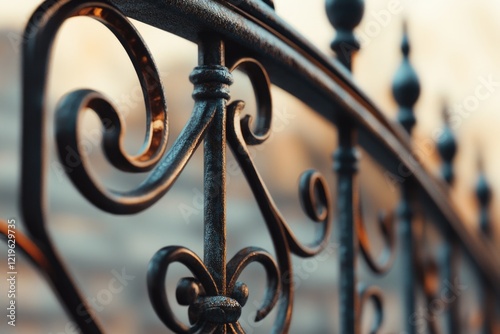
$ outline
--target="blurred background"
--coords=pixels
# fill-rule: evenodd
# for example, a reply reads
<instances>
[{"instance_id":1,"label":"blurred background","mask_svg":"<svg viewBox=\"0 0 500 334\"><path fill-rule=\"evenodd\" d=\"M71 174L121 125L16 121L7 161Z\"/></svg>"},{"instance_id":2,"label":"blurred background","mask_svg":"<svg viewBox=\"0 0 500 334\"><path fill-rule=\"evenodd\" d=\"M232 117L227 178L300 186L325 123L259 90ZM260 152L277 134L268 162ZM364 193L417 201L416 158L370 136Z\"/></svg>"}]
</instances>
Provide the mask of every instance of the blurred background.
<instances>
[{"instance_id":1,"label":"blurred background","mask_svg":"<svg viewBox=\"0 0 500 334\"><path fill-rule=\"evenodd\" d=\"M145 121L141 89L131 63L119 43L103 25L88 18L74 18L66 22L58 34L53 50L50 75L47 137L50 142L47 190L49 202L48 226L55 244L84 296L96 299L95 311L107 333L169 333L152 310L147 294L145 277L149 260L158 249L168 245L182 245L203 256L202 194L203 158L200 149L170 192L153 207L140 214L125 217L106 214L89 204L70 183L56 157L53 130L53 107L63 95L77 88L91 88L107 95L125 116L127 125L126 148L131 154L141 148ZM415 148L430 173L438 176L440 160L434 145L443 127L442 109L446 104L453 118L452 127L457 137L456 179L450 195L464 222L473 227L477 225L478 213L474 189L478 174L478 160L482 160L487 178L493 190L491 213L494 221L499 221L500 155L495 135L500 121L500 45L495 41L500 27L500 3L492 0L419 0L366 0L364 20L356 30L362 45L353 65L353 78L390 119L394 119L397 111L390 89L393 76L401 61L400 46L403 20L407 20L412 48L411 60L420 78L422 92L415 109L418 121L414 133ZM271 138L263 145L252 148L257 165L279 208L299 238L305 242L313 239L315 228L299 207L298 180L303 171L316 167L327 179L335 200L335 185L331 156L336 147L336 131L306 106L279 88L273 87L274 120ZM41 2L29 0L18 2L0 0L0 213L3 218L15 218L23 224L18 207L20 154L20 60L23 29L31 14ZM335 229L328 252L318 260L293 259L296 266L296 299L291 333L338 333L338 234ZM188 119L193 106L189 74L197 62L197 47L190 42L133 20L151 50L162 77L169 110L172 143ZM49 286L24 257L20 257L18 281L18 320L14 332L3 320L0 324L0 333L76 333ZM228 150L228 259L245 246L260 246L274 254L270 238L252 194L235 160ZM363 151L359 176L364 215L376 250L382 249L380 234L373 223L379 210L394 211L399 194L367 152ZM295 1L275 0L276 12L322 51L334 57L329 48L334 32L326 17L323 0ZM91 111L85 116L81 140L86 146L95 173L106 186L128 190L144 179L144 175L126 175L115 170L107 163L100 148L101 131L97 117ZM386 310L382 333L402 333L400 262L398 258L393 268L386 277L373 277L363 260L359 260L360 281L376 284L384 290ZM268 333L272 325L275 313L256 324L252 318L262 299L265 284L262 267L251 265L239 279L248 284L251 294L240 321L248 333ZM475 333L480 325L478 283L470 271L471 264L464 259L461 263L460 279L464 286L460 311L462 324ZM247 77L235 72L235 83L231 88L232 98L246 100L250 112L256 104ZM118 271L132 276L121 292L102 302L98 299ZM172 296L179 277L191 276L183 266L173 266L166 283ZM363 328L366 333L374 316L371 306L367 306L363 316ZM429 230L429 253L439 250L441 241ZM187 322L186 308L176 307L176 315ZM418 310L428 315L426 302L419 300ZM494 226L491 238L500 239L500 226ZM484 98L473 100L479 88ZM5 254L7 247L0 242L0 251ZM0 302L6 300L5 292L0 292ZM1 257L2 267L6 267L5 257Z\"/></svg>"}]
</instances>

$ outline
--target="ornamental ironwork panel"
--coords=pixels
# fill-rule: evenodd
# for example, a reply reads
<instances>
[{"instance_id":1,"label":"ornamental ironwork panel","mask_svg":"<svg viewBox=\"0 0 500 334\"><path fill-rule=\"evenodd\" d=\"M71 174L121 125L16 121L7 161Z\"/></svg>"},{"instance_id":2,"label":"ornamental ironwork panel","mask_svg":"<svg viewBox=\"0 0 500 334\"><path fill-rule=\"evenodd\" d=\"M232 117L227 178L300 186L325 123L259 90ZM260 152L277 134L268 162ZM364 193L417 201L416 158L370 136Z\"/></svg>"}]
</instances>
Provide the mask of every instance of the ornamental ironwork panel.
<instances>
[{"instance_id":1,"label":"ornamental ironwork panel","mask_svg":"<svg viewBox=\"0 0 500 334\"><path fill-rule=\"evenodd\" d=\"M68 314L83 333L104 333L105 329L71 276L48 231L46 172L48 143L45 129L53 122L59 159L69 179L86 200L104 212L119 215L130 215L149 209L170 190L197 150L203 152L203 223L204 243L202 256L183 246L167 245L153 254L147 272L147 288L152 308L165 327L165 332L186 333L245 333L240 317L249 297L249 285L239 277L251 263L257 263L263 268L266 278L265 296L255 315L255 322L273 316L273 333L291 333L295 297L292 256L314 258L321 254L332 240L339 240L338 282L328 287L338 293L338 325L326 331L350 334L361 333L362 314L367 303L373 303L373 322L370 333L382 333L387 315L383 287L361 285L357 260L360 256L371 272L383 281L383 275L397 268L402 286L398 295L403 305L401 333L420 333L422 328L433 333L469 333L469 329L460 326L459 300L450 284L442 290L438 281L453 282L458 275L460 258L470 258L474 275L480 283L481 333L499 333L500 269L497 245L487 238L493 227L488 212L492 194L486 177L481 168L476 190L479 207L477 233L471 233L454 208L447 191L455 176L453 163L457 147L447 111L443 111L444 131L437 148L442 159L441 180L430 174L412 155L411 134L417 120L413 108L420 94L419 78L410 61L410 43L405 25L401 45L402 61L394 77L392 92L399 108L396 120L389 120L354 82L350 74L353 56L361 47L354 30L363 17L363 0L326 0L326 13L336 33L331 45L335 58L324 55L286 24L275 11L272 0L123 1L49 0L40 5L26 26L22 47L22 130L20 203L25 234L18 230L14 220L2 221L0 229L10 249L21 249L48 281ZM67 20L79 16L94 18L112 32L128 55L141 85L146 111L146 129L142 147L137 155L129 155L124 148L125 121L119 109L103 94L89 88L69 92L57 103L54 121L48 117L46 96L52 47L56 34ZM318 170L309 169L300 174L297 186L303 211L319 231L311 244L304 244L279 209L250 152L252 146L262 145L271 135L273 112L271 85L275 85L299 99L337 128L337 150L324 153L332 164L337 184L330 184ZM180 134L170 143L167 104L158 69L146 44L129 17L197 43L199 63L188 76L193 88L194 109ZM261 213L256 219L265 222L274 250L246 246L228 260L226 224L226 183L227 147L241 169ZM360 149L366 151L388 174L401 179L401 169L412 171L396 184L400 187L399 205L391 212L365 222L358 181ZM102 146L105 157L114 168L126 173L147 173L145 179L133 189L122 191L109 188L95 176L79 139L82 115L88 108L98 116L103 129ZM165 283L170 266L175 263L183 264L193 275L179 280L175 293L177 304L187 307L188 324L176 318ZM230 94L234 70L242 71L251 82L257 105L255 116L247 113L245 102ZM414 319L419 298L430 303L441 295L457 298L436 318ZM442 239L441 259L437 259L425 251L426 241L420 230L432 225ZM374 237L368 227L374 224L382 234ZM373 238L380 238L381 251L377 253ZM75 153L73 161L67 158L67 149ZM400 268L393 265L397 256L401 262Z\"/></svg>"}]
</instances>

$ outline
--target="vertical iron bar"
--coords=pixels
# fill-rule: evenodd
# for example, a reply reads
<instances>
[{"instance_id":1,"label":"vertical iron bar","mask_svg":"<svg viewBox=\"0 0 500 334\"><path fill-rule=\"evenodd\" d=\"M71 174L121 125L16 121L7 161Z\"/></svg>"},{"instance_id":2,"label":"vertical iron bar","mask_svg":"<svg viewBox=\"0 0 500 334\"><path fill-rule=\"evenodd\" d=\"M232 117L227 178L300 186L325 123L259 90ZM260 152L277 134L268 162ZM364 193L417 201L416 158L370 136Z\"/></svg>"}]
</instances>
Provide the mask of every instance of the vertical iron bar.
<instances>
[{"instance_id":1,"label":"vertical iron bar","mask_svg":"<svg viewBox=\"0 0 500 334\"><path fill-rule=\"evenodd\" d=\"M481 334L492 334L496 333L493 328L495 321L495 293L486 278L481 274L482 297L481 298L483 319L482 324Z\"/></svg>"},{"instance_id":2,"label":"vertical iron bar","mask_svg":"<svg viewBox=\"0 0 500 334\"><path fill-rule=\"evenodd\" d=\"M356 151L354 147L356 132L349 121L345 120L338 128L339 134L339 147L334 155L335 161L334 168L338 176L338 197L337 201L338 217L338 222L340 230L340 323L341 333L358 333L358 322L356 318L357 312L356 277L355 273L356 259L356 237L354 220L355 218L355 183L354 179L357 168L357 158Z\"/></svg>"},{"instance_id":3,"label":"vertical iron bar","mask_svg":"<svg viewBox=\"0 0 500 334\"><path fill-rule=\"evenodd\" d=\"M226 247L226 233L225 192L225 114L223 109L218 109L210 127L207 131L204 147L205 153L204 171L205 175L204 192L205 200L204 204L205 222L204 237L205 235L205 243L204 262L211 273L221 294L225 294L225 283L226 277L225 273Z\"/></svg>"},{"instance_id":4,"label":"vertical iron bar","mask_svg":"<svg viewBox=\"0 0 500 334\"><path fill-rule=\"evenodd\" d=\"M457 256L459 249L451 228L447 228L449 239L445 241L443 259L443 275L447 283L444 292L450 299L452 295L452 300L448 306L448 310L446 316L447 332L450 334L459 334L461 331L459 324L459 311L458 307L459 303L458 301L459 297L451 288L458 278L457 261Z\"/></svg>"},{"instance_id":5,"label":"vertical iron bar","mask_svg":"<svg viewBox=\"0 0 500 334\"><path fill-rule=\"evenodd\" d=\"M457 279L458 274L457 265L457 257L459 250L456 238L451 228L448 225L445 229L445 238L442 263L443 275L447 283L444 292L448 296L452 296L446 315L447 332L450 334L458 334L461 332L458 321L459 317L458 302L458 296L452 291L451 286ZM450 189L453 185L454 177L453 162L457 149L456 139L449 125L449 114L448 110L445 106L443 110L444 126L442 134L439 138L437 145L438 150L443 161L441 171L441 176L448 185Z\"/></svg>"},{"instance_id":6,"label":"vertical iron bar","mask_svg":"<svg viewBox=\"0 0 500 334\"><path fill-rule=\"evenodd\" d=\"M412 224L413 212L411 206L411 185L408 179L402 186L402 192L401 201L399 207L400 227L402 251L403 291L404 307L404 323L407 334L415 334L415 327L410 320L415 313L415 278L416 274L415 270L414 251L414 243L412 229Z\"/></svg>"},{"instance_id":7,"label":"vertical iron bar","mask_svg":"<svg viewBox=\"0 0 500 334\"><path fill-rule=\"evenodd\" d=\"M216 284L220 295L226 295L226 196L225 177L226 155L226 102L223 98L214 99L217 110L207 132L204 143L204 250L204 261ZM225 53L224 43L219 37L212 34L201 37L199 48L199 66L224 66L225 62L224 51ZM220 326L216 333L226 333L226 326Z\"/></svg>"},{"instance_id":8,"label":"vertical iron bar","mask_svg":"<svg viewBox=\"0 0 500 334\"><path fill-rule=\"evenodd\" d=\"M489 211L489 207L492 196L491 189L484 173L484 167L482 161L479 161L479 168L480 171L478 181L476 185L476 193L479 203L479 227L483 238L489 238L491 235L491 225ZM495 308L495 294L487 279L480 272L481 292L481 301L483 318L481 332L483 334L493 334L493 328Z\"/></svg>"},{"instance_id":9,"label":"vertical iron bar","mask_svg":"<svg viewBox=\"0 0 500 334\"><path fill-rule=\"evenodd\" d=\"M413 334L416 332L415 325L411 320L415 313L415 278L417 274L415 268L414 240L412 223L414 214L412 208L413 184L413 180L410 174L403 182L401 186L401 199L399 207L400 227L402 251L402 266L404 281L403 285L405 325L406 333ZM418 78L409 60L410 47L405 23L401 46L401 50L403 54L403 59L401 64L395 75L393 83L393 94L399 107L397 118L400 123L410 136L416 121L413 110L413 107L417 100L420 93L420 86Z\"/></svg>"},{"instance_id":10,"label":"vertical iron bar","mask_svg":"<svg viewBox=\"0 0 500 334\"><path fill-rule=\"evenodd\" d=\"M355 176L357 169L358 160L355 147L357 143L357 130L351 119L340 115L338 122L338 148L334 155L334 169L337 174L337 185L338 189L337 198L338 221L340 230L340 284L339 288L340 302L340 333L347 334L359 334L358 301L356 287L356 258L357 238L355 226L356 195ZM353 54L361 48L353 32L354 28L359 24L363 16L364 0L326 0L326 10L329 20L336 30L336 35L331 44L331 48L336 54L337 59L351 72Z\"/></svg>"}]
</instances>

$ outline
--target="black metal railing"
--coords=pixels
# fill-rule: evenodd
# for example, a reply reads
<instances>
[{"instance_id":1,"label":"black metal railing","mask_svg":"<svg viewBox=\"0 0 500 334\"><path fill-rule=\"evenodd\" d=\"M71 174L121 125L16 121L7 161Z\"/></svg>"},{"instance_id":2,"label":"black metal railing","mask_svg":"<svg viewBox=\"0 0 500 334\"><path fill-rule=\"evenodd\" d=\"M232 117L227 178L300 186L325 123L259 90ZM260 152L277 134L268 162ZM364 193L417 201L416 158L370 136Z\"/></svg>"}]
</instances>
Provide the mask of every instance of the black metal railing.
<instances>
[{"instance_id":1,"label":"black metal railing","mask_svg":"<svg viewBox=\"0 0 500 334\"><path fill-rule=\"evenodd\" d=\"M477 233L463 223L449 197L448 190L454 179L453 160L457 146L445 113L445 128L437 146L442 159L442 180L431 175L417 160L412 150L411 133L417 121L412 109L420 94L419 80L409 61L410 45L405 27L401 48L403 59L394 79L393 94L399 106L397 121L389 120L350 78L352 56L360 47L353 31L363 17L363 0L326 0L327 15L337 33L331 47L337 56L335 60L324 55L279 18L271 0L115 1L51 0L41 4L28 24L23 41L22 132L22 161L21 208L26 234L18 232L12 237L13 225L6 221L0 225L2 234L26 254L47 278L70 316L84 333L103 333L103 328L84 300L64 264L47 231L45 172L47 140L43 134L48 122L46 88L52 43L62 24L71 17L86 16L101 22L116 36L131 59L142 87L147 113L147 129L141 154L130 156L123 148L124 124L119 112L100 92L85 89L69 92L58 104L55 118L56 138L60 161L74 185L88 201L105 212L122 215L140 212L154 205L173 185L196 150L204 150L204 258L182 246L165 246L152 257L147 275L148 292L154 310L169 330L179 333L245 333L238 320L248 298L248 286L238 278L250 263L257 262L264 267L267 277L266 297L257 312L257 322L276 310L273 333L290 332L294 298L292 255L307 258L320 254L334 237L340 241L338 286L329 287L339 291L339 325L331 332L360 333L363 306L370 300L375 304L375 318L372 333L383 332L384 308L382 290L375 287L359 289L356 261L359 252L375 276L392 271L396 255L401 258L400 279L404 288L400 294L404 307L402 331L413 334L423 332L414 318L418 298L423 298L430 304L440 293L453 294L450 285L443 291L434 283L441 278L451 283L458 275L457 259L464 256L471 259L474 273L481 283L482 333L498 333L498 309L500 298L500 265L497 246L487 235L492 227L488 213L491 192L483 173L477 185L480 215ZM301 100L337 128L338 147L332 160L337 178L336 205L334 210L329 189L333 186L316 170L304 171L299 182L301 204L308 217L321 226L319 235L311 245L304 245L297 238L275 203L249 152L249 146L263 144L270 135L273 112L270 84L278 86ZM166 104L157 68L144 42L127 17L133 18L196 43L199 48L199 63L190 76L195 104L191 117L171 146L167 146L169 127ZM242 169L261 212L274 246L275 257L263 249L252 247L242 249L228 261L226 254L226 143ZM376 257L363 219L357 180L359 148L364 149L400 187L400 201L396 220L391 214L376 221L382 232L384 250ZM79 115L86 109L92 109L100 118L103 128L103 150L110 163L119 170L129 173L148 172L146 179L131 191L110 190L93 176L78 141ZM192 271L193 277L180 279L176 293L178 303L189 307L189 326L177 319L169 303L165 281L169 267L175 261ZM230 101L231 71L242 70L251 81L257 101L257 115L253 118L245 114L244 101ZM429 332L470 333L460 324L459 300L455 300L442 314L444 325L434 318L425 318L425 327ZM441 263L424 252L425 240L417 231L428 224L435 226L444 241ZM68 147L77 154L77 163L68 160L65 152ZM337 237L331 234L334 219L339 228Z\"/></svg>"}]
</instances>

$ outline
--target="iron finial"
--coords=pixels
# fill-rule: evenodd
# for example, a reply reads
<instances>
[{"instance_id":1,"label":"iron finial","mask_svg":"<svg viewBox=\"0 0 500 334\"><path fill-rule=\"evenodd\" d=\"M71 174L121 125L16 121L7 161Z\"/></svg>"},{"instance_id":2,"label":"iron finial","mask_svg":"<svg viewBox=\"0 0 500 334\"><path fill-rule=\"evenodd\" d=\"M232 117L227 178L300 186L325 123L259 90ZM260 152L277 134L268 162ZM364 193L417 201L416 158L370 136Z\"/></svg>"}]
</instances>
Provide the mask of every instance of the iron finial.
<instances>
[{"instance_id":1,"label":"iron finial","mask_svg":"<svg viewBox=\"0 0 500 334\"><path fill-rule=\"evenodd\" d=\"M441 168L441 175L444 180L450 185L452 185L454 179L453 160L456 154L457 146L456 139L450 126L450 117L448 108L443 104L442 115L444 121L443 130L438 140L437 144L437 148L440 155L443 161Z\"/></svg>"},{"instance_id":2,"label":"iron finial","mask_svg":"<svg viewBox=\"0 0 500 334\"><path fill-rule=\"evenodd\" d=\"M416 119L414 115L413 108L420 94L420 86L418 77L409 60L410 47L406 23L404 23L403 30L403 36L401 46L401 50L403 54L403 60L394 77L392 87L393 95L399 106L399 111L397 117L398 121L410 135L413 128L416 123Z\"/></svg>"},{"instance_id":3,"label":"iron finial","mask_svg":"<svg viewBox=\"0 0 500 334\"><path fill-rule=\"evenodd\" d=\"M491 234L491 229L489 213L489 205L491 201L492 195L491 189L488 183L484 170L484 160L480 157L478 162L479 176L476 185L476 194L479 204L479 226L481 230L485 234Z\"/></svg>"},{"instance_id":4,"label":"iron finial","mask_svg":"<svg viewBox=\"0 0 500 334\"><path fill-rule=\"evenodd\" d=\"M363 16L364 8L364 0L326 0L326 11L330 22L336 30L336 35L334 39L331 43L331 48L336 54L339 61L350 70L352 69L352 54L360 49L360 45L353 32L354 28L359 24Z\"/></svg>"}]
</instances>

